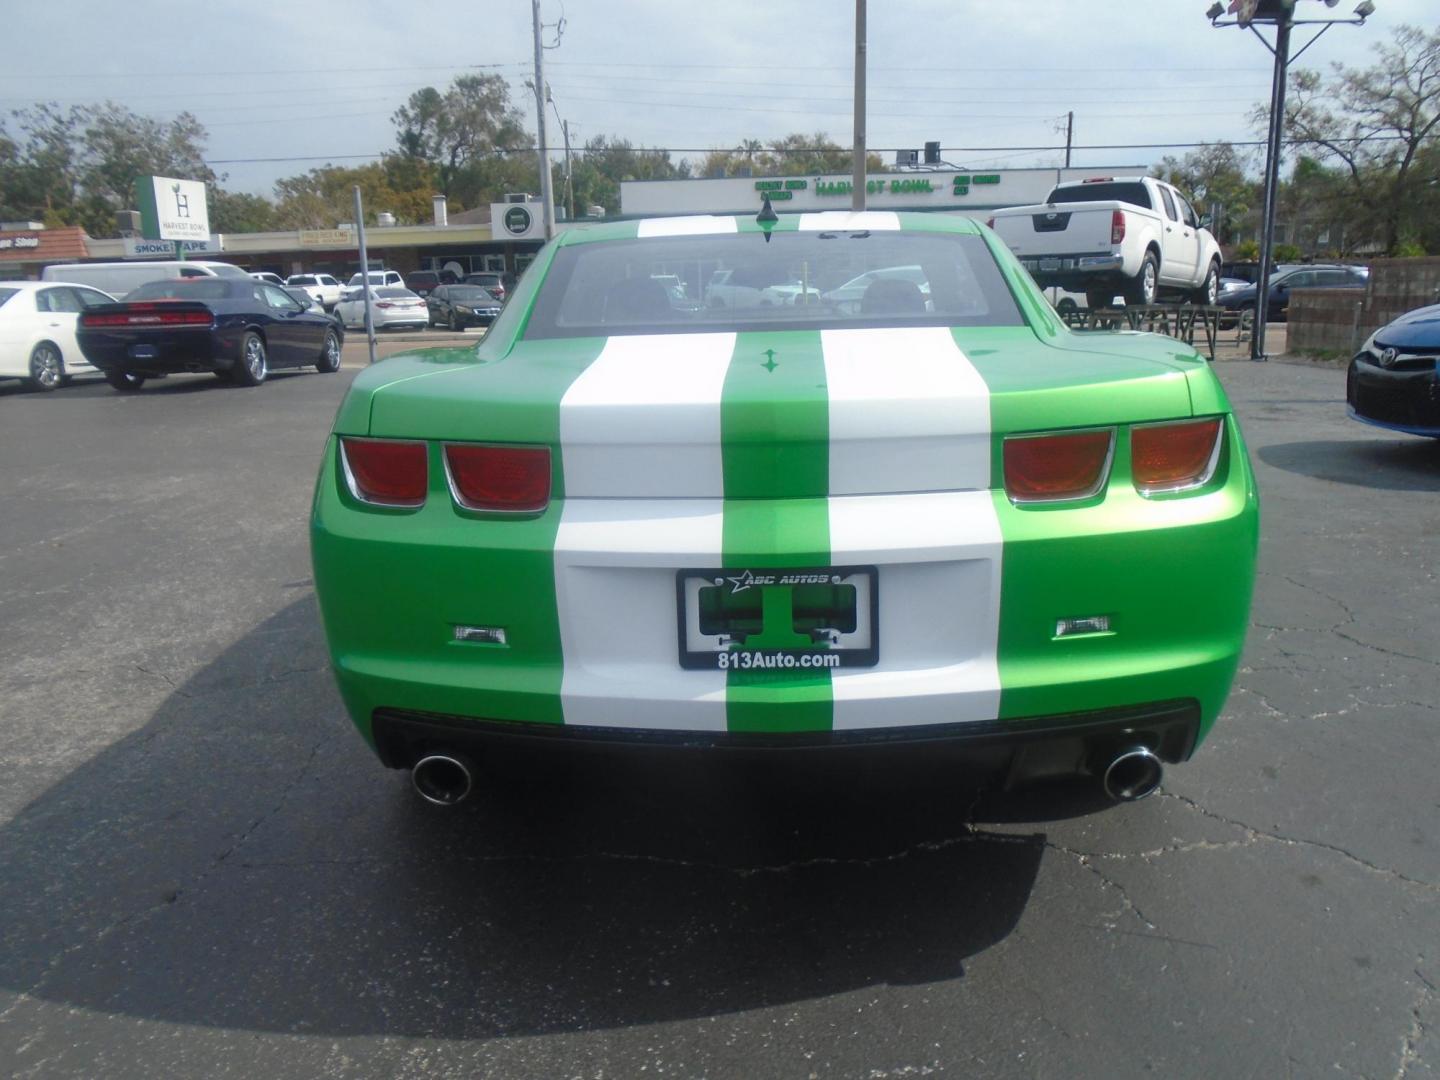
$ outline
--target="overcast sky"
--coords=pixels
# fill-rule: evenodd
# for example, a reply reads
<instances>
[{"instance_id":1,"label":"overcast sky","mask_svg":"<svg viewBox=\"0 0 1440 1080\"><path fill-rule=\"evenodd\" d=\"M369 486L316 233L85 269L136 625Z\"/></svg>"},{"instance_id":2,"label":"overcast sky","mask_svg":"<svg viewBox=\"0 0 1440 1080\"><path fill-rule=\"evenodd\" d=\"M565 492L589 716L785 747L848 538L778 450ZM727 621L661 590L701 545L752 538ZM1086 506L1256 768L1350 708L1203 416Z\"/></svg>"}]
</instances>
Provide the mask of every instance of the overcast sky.
<instances>
[{"instance_id":1,"label":"overcast sky","mask_svg":"<svg viewBox=\"0 0 1440 1080\"><path fill-rule=\"evenodd\" d=\"M79 104L108 98L155 117L191 110L209 130L209 157L232 188L269 194L274 180L326 163L358 163L394 146L391 115L412 91L473 69L505 75L533 131L535 106L522 85L533 64L530 0L315 0L311 3L147 0L4 0L5 62L0 68L0 110L47 100ZM1058 164L1060 153L990 149L1063 144L1064 114L1074 109L1076 145L1255 139L1246 114L1268 96L1271 56L1248 31L1211 28L1203 15L1209 0L870 0L868 145L891 150L940 139L947 160L965 167ZM818 130L849 146L854 6L847 0L729 0L543 0L545 21L566 20L560 46L546 51L547 81L576 142L602 134L684 151ZM1364 27L1334 27L1301 60L1302 66L1369 65L1372 47L1404 22L1435 28L1436 0L1376 0L1377 12ZM1158 149L1077 150L1076 165L1150 163L1166 153ZM1328 12L1318 0L1300 0L1299 14L1316 18ZM1349 14L1355 0L1341 0L1333 14Z\"/></svg>"}]
</instances>

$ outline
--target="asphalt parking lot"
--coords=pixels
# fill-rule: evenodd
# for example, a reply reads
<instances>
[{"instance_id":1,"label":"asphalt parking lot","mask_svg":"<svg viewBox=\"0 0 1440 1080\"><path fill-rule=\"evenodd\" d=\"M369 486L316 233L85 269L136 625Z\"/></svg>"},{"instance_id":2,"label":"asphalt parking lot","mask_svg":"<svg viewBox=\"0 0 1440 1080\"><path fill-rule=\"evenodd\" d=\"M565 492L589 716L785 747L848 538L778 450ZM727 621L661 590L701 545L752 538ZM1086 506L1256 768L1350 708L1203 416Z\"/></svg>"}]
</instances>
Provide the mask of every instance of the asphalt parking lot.
<instances>
[{"instance_id":1,"label":"asphalt parking lot","mask_svg":"<svg viewBox=\"0 0 1440 1080\"><path fill-rule=\"evenodd\" d=\"M354 334L339 375L280 374L253 391L180 375L123 396L94 381L50 394L0 392L0 1026L0 1076L918 1077L922 1076L1425 1077L1440 1073L1440 658L1436 610L1440 444L1365 428L1344 418L1344 372L1331 367L1233 362L1218 365L1243 420L1263 495L1261 570L1245 662L1225 716L1191 764L1171 769L1157 797L1091 814L1086 789L1024 799L976 796L943 761L782 763L721 758L503 758L489 790L453 812L431 812L353 734L331 683L310 580L305 520L318 454L364 344Z\"/></svg>"}]
</instances>

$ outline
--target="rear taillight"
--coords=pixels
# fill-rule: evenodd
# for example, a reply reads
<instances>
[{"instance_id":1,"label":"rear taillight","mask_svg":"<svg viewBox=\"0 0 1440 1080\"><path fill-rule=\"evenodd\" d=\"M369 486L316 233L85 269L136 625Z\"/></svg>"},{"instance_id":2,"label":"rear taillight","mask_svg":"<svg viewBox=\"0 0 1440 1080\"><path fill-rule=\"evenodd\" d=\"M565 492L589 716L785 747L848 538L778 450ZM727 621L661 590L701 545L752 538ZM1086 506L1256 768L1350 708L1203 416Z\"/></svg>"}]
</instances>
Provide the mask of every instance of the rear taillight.
<instances>
[{"instance_id":1,"label":"rear taillight","mask_svg":"<svg viewBox=\"0 0 1440 1080\"><path fill-rule=\"evenodd\" d=\"M207 310L166 310L162 307L147 305L142 307L114 313L83 313L80 318L80 326L87 328L146 326L211 326L214 316Z\"/></svg>"},{"instance_id":2,"label":"rear taillight","mask_svg":"<svg viewBox=\"0 0 1440 1080\"><path fill-rule=\"evenodd\" d=\"M1131 432L1132 477L1136 488L1143 496L1184 490L1205 485L1213 475L1219 455L1222 421L1219 417L1173 423L1137 426Z\"/></svg>"},{"instance_id":3,"label":"rear taillight","mask_svg":"<svg viewBox=\"0 0 1440 1080\"><path fill-rule=\"evenodd\" d=\"M1004 442L1004 478L1007 495L1015 503L1082 499L1094 495L1104 486L1115 435L1113 428L1075 432L1007 437Z\"/></svg>"},{"instance_id":4,"label":"rear taillight","mask_svg":"<svg viewBox=\"0 0 1440 1080\"><path fill-rule=\"evenodd\" d=\"M1126 233L1126 224L1124 212L1117 209L1112 211L1110 244L1122 244Z\"/></svg>"},{"instance_id":5,"label":"rear taillight","mask_svg":"<svg viewBox=\"0 0 1440 1080\"><path fill-rule=\"evenodd\" d=\"M418 507L424 503L428 484L427 449L424 443L393 440L352 438L341 438L341 459L347 483L353 496L363 502L392 507Z\"/></svg>"},{"instance_id":6,"label":"rear taillight","mask_svg":"<svg viewBox=\"0 0 1440 1080\"><path fill-rule=\"evenodd\" d=\"M456 444L447 444L444 448L446 470L454 499L464 508L479 511L520 513L542 511L548 504L551 487L550 451L545 447Z\"/></svg>"},{"instance_id":7,"label":"rear taillight","mask_svg":"<svg viewBox=\"0 0 1440 1080\"><path fill-rule=\"evenodd\" d=\"M388 301L373 302L373 307L381 309L388 309L394 307L394 304Z\"/></svg>"}]
</instances>

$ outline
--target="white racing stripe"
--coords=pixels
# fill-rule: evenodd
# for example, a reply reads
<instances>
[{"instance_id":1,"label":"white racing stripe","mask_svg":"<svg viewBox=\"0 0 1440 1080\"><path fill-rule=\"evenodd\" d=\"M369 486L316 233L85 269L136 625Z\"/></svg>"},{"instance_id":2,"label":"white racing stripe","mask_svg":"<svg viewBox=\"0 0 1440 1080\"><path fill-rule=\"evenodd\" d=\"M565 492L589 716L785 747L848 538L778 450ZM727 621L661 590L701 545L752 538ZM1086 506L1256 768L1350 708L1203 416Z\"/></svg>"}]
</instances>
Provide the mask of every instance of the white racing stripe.
<instances>
[{"instance_id":1,"label":"white racing stripe","mask_svg":"<svg viewBox=\"0 0 1440 1080\"><path fill-rule=\"evenodd\" d=\"M735 333L613 337L561 400L561 453L566 497L554 554L557 601L564 665L561 695L566 724L719 732L726 726L725 673L680 668L676 573L681 569L722 565L723 481L720 409L723 384L735 347Z\"/></svg>"},{"instance_id":2,"label":"white racing stripe","mask_svg":"<svg viewBox=\"0 0 1440 1080\"><path fill-rule=\"evenodd\" d=\"M843 668L832 671L833 723L836 730L982 721L998 717L1000 688L997 658L1002 537L989 490L830 498L829 515L832 563L879 566L879 664L871 668Z\"/></svg>"},{"instance_id":3,"label":"white racing stripe","mask_svg":"<svg viewBox=\"0 0 1440 1080\"><path fill-rule=\"evenodd\" d=\"M724 731L726 726L726 674L722 671L682 669L678 656L677 569L720 566L724 508L721 500L605 500L569 498L565 504L555 548L556 592L564 663L561 696L565 724L684 731Z\"/></svg>"},{"instance_id":4,"label":"white racing stripe","mask_svg":"<svg viewBox=\"0 0 1440 1080\"><path fill-rule=\"evenodd\" d=\"M895 231L900 229L899 217L894 211L837 211L801 213L797 227L799 231Z\"/></svg>"},{"instance_id":5,"label":"white racing stripe","mask_svg":"<svg viewBox=\"0 0 1440 1080\"><path fill-rule=\"evenodd\" d=\"M730 217L720 217L704 215L691 215L677 217L648 219L639 222L637 236L642 238L694 235L731 234L738 232L736 220Z\"/></svg>"},{"instance_id":6,"label":"white racing stripe","mask_svg":"<svg viewBox=\"0 0 1440 1080\"><path fill-rule=\"evenodd\" d=\"M988 490L990 483L990 408L988 386L957 345L949 329L942 327L828 330L821 333L829 401L830 458L829 489L831 496L905 491Z\"/></svg>"},{"instance_id":7,"label":"white racing stripe","mask_svg":"<svg viewBox=\"0 0 1440 1080\"><path fill-rule=\"evenodd\" d=\"M610 338L599 355L570 386L561 402L560 435L566 497L637 497L718 498L723 496L720 405L723 385L735 347L736 333L641 335Z\"/></svg>"}]
</instances>

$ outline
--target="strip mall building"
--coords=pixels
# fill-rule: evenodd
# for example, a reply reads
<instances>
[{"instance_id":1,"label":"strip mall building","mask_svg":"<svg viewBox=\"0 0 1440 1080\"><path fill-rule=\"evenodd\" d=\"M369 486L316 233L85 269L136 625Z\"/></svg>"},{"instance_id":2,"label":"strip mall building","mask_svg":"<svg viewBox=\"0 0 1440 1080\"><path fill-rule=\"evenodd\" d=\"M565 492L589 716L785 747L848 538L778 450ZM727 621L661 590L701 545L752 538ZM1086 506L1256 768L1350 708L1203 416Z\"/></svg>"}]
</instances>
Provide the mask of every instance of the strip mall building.
<instances>
[{"instance_id":1,"label":"strip mall building","mask_svg":"<svg viewBox=\"0 0 1440 1080\"><path fill-rule=\"evenodd\" d=\"M538 205L533 202L502 204L450 216L438 198L435 224L413 226L383 225L366 228L367 249L372 265L400 271L430 270L522 272L541 246ZM937 170L876 174L866 178L866 203L870 209L939 212L984 218L995 209L1041 202L1057 182L1101 175L1143 175L1146 166L1020 169L985 171ZM780 213L850 208L851 176L819 175L807 177L734 178L621 182L621 218L704 214L756 213L765 194ZM356 237L352 228L219 235L185 246L188 258L223 259L253 271L267 270L285 276L302 272L325 272L344 279L359 268ZM34 223L17 223L23 227L0 230L0 278L35 278L44 266L68 262L173 258L170 245L135 239L93 239L77 228L47 229ZM584 223L559 223L561 231Z\"/></svg>"}]
</instances>

